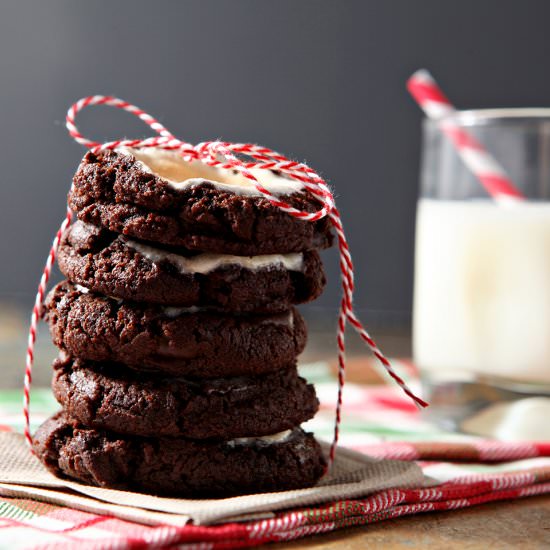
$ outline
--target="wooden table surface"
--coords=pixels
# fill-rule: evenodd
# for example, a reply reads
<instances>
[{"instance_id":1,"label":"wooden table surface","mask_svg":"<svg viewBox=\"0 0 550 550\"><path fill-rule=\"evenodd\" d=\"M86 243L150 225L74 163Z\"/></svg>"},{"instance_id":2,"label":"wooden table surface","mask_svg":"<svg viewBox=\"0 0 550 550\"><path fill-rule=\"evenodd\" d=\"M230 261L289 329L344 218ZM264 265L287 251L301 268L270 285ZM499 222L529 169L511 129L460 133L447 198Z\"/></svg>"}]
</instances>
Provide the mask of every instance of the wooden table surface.
<instances>
[{"instance_id":1,"label":"wooden table surface","mask_svg":"<svg viewBox=\"0 0 550 550\"><path fill-rule=\"evenodd\" d=\"M324 535L320 535L287 543L279 543L269 546L270 550L290 550L296 548L302 548L322 550L355 550L368 548L405 550L426 549L462 550L485 549L506 549L545 550L550 548L550 497L540 496L518 500L487 504L461 510L420 514L381 522L361 527L347 529Z\"/></svg>"}]
</instances>

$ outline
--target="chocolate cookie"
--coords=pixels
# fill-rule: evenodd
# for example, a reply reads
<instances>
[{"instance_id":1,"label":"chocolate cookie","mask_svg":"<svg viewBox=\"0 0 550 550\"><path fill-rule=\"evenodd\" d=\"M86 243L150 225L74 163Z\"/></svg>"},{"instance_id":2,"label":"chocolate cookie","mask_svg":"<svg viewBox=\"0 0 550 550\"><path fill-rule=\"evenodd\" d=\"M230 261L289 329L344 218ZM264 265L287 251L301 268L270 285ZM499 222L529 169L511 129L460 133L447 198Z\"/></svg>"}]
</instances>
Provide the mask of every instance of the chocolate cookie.
<instances>
[{"instance_id":1,"label":"chocolate cookie","mask_svg":"<svg viewBox=\"0 0 550 550\"><path fill-rule=\"evenodd\" d=\"M280 434L270 440L256 438L240 439L223 442L200 442L177 438L145 438L121 436L109 432L79 427L59 413L42 424L35 435L33 447L37 456L51 472L58 476L73 478L85 483L105 487L184 497L220 497L262 492L289 490L314 485L324 472L325 464L320 447L313 437L299 429Z\"/></svg>"},{"instance_id":2,"label":"chocolate cookie","mask_svg":"<svg viewBox=\"0 0 550 550\"><path fill-rule=\"evenodd\" d=\"M78 221L67 230L62 239L58 253L59 268L71 281L101 293L129 300L174 306L212 307L235 312L279 312L288 310L292 304L307 302L320 296L326 281L319 256L316 251L278 255L243 257L225 255L176 253L129 240L125 237Z\"/></svg>"},{"instance_id":3,"label":"chocolate cookie","mask_svg":"<svg viewBox=\"0 0 550 550\"><path fill-rule=\"evenodd\" d=\"M252 255L297 252L309 249L328 247L333 242L329 222L326 217L314 222L297 219L275 207L256 190L249 180L235 173L209 167L198 161L188 163L175 153L158 149L125 150L121 151L87 152L74 177L69 199L70 206L81 220L137 239L185 247L194 250L242 255ZM312 212L320 208L319 202L304 191L300 183L266 170L257 170L258 177L263 185L297 209Z\"/></svg>"},{"instance_id":4,"label":"chocolate cookie","mask_svg":"<svg viewBox=\"0 0 550 550\"><path fill-rule=\"evenodd\" d=\"M314 387L299 377L295 366L270 374L252 377L238 377L196 381L180 378L169 378L132 371L119 364L107 363L92 363L62 356L54 361L53 393L67 415L88 427L108 430L122 434L146 436L178 436L193 439L232 439L238 437L268 435L289 429L311 419L319 408Z\"/></svg>"},{"instance_id":5,"label":"chocolate cookie","mask_svg":"<svg viewBox=\"0 0 550 550\"><path fill-rule=\"evenodd\" d=\"M306 328L303 318L295 309L279 314L267 315L233 315L220 312L204 311L191 312L177 308L126 302L94 294L65 281L54 287L46 299L45 318L49 324L54 344L75 357L96 361L112 361L124 363L137 370L159 371L169 375L199 378L213 378L273 372L293 364L304 348L306 340Z\"/></svg>"}]
</instances>

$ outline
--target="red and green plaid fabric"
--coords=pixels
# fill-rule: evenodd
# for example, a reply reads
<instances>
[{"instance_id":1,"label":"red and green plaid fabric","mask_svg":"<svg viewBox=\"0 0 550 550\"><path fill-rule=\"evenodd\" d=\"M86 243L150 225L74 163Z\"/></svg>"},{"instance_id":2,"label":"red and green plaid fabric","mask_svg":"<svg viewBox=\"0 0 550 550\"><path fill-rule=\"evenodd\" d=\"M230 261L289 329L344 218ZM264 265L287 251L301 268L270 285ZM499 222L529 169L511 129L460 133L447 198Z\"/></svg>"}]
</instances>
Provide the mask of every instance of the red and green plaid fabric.
<instances>
[{"instance_id":1,"label":"red and green plaid fabric","mask_svg":"<svg viewBox=\"0 0 550 550\"><path fill-rule=\"evenodd\" d=\"M102 516L58 506L9 496L5 489L0 488L0 543L0 548L60 549L77 547L81 550L154 547L213 548L229 548L255 546L266 542L290 540L352 526L365 525L386 519L436 510L451 510L488 502L550 493L550 442L506 443L444 432L423 421L420 414L398 390L388 386L361 386L350 384L346 386L343 420L342 444L376 457L417 461L427 477L427 486L415 489L389 489L362 499L343 501L310 508L286 511L266 520L208 526L187 525L183 527L142 525L107 516ZM321 412L306 426L322 438L331 439L336 386L323 364L304 368L304 374L316 384L321 402ZM21 429L21 393L17 391L0 391L0 430ZM33 390L32 418L36 425L57 407L48 389Z\"/></svg>"}]
</instances>

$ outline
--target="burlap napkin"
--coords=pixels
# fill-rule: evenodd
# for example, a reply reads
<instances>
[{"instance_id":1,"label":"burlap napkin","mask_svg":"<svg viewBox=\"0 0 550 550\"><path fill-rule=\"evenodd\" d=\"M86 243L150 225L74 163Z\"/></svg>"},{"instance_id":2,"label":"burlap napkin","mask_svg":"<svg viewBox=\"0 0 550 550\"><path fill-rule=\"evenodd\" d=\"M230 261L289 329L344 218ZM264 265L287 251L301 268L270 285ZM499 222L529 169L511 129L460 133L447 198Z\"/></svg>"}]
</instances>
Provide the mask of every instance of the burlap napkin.
<instances>
[{"instance_id":1,"label":"burlap napkin","mask_svg":"<svg viewBox=\"0 0 550 550\"><path fill-rule=\"evenodd\" d=\"M275 511L318 504L345 499L362 497L379 490L397 487L423 486L424 480L421 469L414 463L389 460L377 460L347 449L339 449L332 472L313 488L274 493L257 494L223 499L200 500L167 498L89 486L57 478L48 472L35 457L30 454L22 435L14 433L0 433L0 495L32 498L100 514L106 514L141 523L182 525L191 521L196 524L209 524L272 517ZM328 451L328 444L323 448Z\"/></svg>"}]
</instances>

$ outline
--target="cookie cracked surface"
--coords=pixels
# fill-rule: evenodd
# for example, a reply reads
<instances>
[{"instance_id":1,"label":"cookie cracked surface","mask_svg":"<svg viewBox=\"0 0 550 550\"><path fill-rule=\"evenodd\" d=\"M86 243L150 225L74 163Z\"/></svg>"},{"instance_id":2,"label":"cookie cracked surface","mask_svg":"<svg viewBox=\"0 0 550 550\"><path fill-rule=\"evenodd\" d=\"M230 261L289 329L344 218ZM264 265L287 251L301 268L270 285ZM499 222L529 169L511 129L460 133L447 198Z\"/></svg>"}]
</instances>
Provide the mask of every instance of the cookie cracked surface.
<instances>
[{"instance_id":1,"label":"cookie cracked surface","mask_svg":"<svg viewBox=\"0 0 550 550\"><path fill-rule=\"evenodd\" d=\"M226 263L215 266L215 258L207 257L211 264L214 259L214 268L193 272L182 267L187 263L204 265L204 261L184 251L175 252L147 246L142 243L134 245L122 236L78 221L64 232L58 252L58 264L63 274L73 282L103 294L127 300L183 307L210 307L237 312L278 312L288 310L292 305L313 300L323 292L326 280L319 255L316 251L309 251L288 257L275 256L270 266L271 257L258 259L264 261L258 269L252 269L244 265ZM292 269L286 268L282 261L287 261ZM229 261L239 262L238 258L229 257ZM245 257L242 262L255 260Z\"/></svg>"},{"instance_id":2,"label":"cookie cracked surface","mask_svg":"<svg viewBox=\"0 0 550 550\"><path fill-rule=\"evenodd\" d=\"M131 153L112 151L102 151L96 153L88 152L77 169L69 197L69 204L80 220L138 239L184 247L191 250L248 255L296 252L317 248L325 248L333 244L329 220L325 217L315 222L304 221L291 216L271 204L264 196L238 194L227 190L230 186L222 188L203 178L191 177L194 184L176 189L166 177L148 168ZM314 212L320 208L320 203L309 195L290 188L293 192L282 197L290 205L303 211Z\"/></svg>"},{"instance_id":3,"label":"cookie cracked surface","mask_svg":"<svg viewBox=\"0 0 550 550\"><path fill-rule=\"evenodd\" d=\"M95 361L111 361L123 363L138 371L157 371L168 375L207 378L260 374L275 371L294 364L297 356L303 351L306 341L306 324L296 309L273 315L235 315L212 311L191 311L117 300L80 289L66 281L58 284L49 294L45 304L45 318L49 325L54 344L74 357Z\"/></svg>"},{"instance_id":4,"label":"cookie cracked surface","mask_svg":"<svg viewBox=\"0 0 550 550\"><path fill-rule=\"evenodd\" d=\"M129 371L123 365L110 363L92 363L61 356L53 364L54 374L52 385L53 393L67 416L88 427L108 430L121 434L154 437L164 436L222 440L253 436L263 436L291 429L312 418L319 406L313 386L299 376L295 366L266 375L250 377L238 377L195 381L178 378L172 378Z\"/></svg>"}]
</instances>

